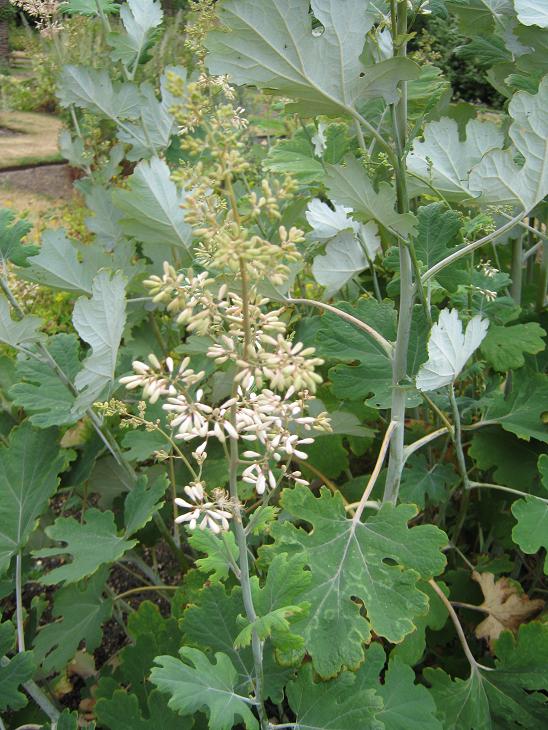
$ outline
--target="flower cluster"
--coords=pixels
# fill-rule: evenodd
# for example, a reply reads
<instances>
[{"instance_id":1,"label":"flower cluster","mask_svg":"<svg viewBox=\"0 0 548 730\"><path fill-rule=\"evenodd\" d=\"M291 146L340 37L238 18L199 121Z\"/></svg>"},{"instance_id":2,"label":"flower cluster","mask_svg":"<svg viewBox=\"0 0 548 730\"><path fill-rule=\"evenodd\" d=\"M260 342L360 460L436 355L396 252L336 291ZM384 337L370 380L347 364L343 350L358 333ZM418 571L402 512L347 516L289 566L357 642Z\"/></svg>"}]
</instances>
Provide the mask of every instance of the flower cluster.
<instances>
[{"instance_id":1,"label":"flower cluster","mask_svg":"<svg viewBox=\"0 0 548 730\"><path fill-rule=\"evenodd\" d=\"M60 20L62 7L65 3L59 0L10 0L13 5L21 9L36 21L36 26L40 33L45 37L50 38L64 28Z\"/></svg>"},{"instance_id":2,"label":"flower cluster","mask_svg":"<svg viewBox=\"0 0 548 730\"><path fill-rule=\"evenodd\" d=\"M228 496L224 490L219 489L213 490L211 499L205 490L203 482L198 481L184 487L184 491L190 501L180 498L175 498L175 504L189 511L177 517L175 521L179 523L187 523L191 531L197 527L201 529L209 529L216 534L229 529L229 521L232 517L232 511L226 507L231 506Z\"/></svg>"}]
</instances>

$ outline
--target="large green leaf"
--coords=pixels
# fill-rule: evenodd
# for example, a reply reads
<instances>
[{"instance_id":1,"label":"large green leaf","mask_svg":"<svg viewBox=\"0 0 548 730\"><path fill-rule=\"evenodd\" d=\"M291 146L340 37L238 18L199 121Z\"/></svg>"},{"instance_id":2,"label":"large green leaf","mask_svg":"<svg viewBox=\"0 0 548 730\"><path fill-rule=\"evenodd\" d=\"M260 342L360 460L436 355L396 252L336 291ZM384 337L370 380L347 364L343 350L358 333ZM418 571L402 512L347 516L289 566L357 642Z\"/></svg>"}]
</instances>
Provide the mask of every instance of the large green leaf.
<instances>
[{"instance_id":1,"label":"large green leaf","mask_svg":"<svg viewBox=\"0 0 548 730\"><path fill-rule=\"evenodd\" d=\"M312 657L315 668L321 676L334 676L342 667L355 668L363 661L363 644L369 640L371 631L396 643L414 630L414 618L428 611L428 598L417 587L418 578L434 576L443 570L445 558L441 550L447 542L445 534L433 526L425 525L409 528L407 523L416 513L416 507L409 505L384 505L380 511L362 523L348 519L341 496L324 489L318 499L307 488L298 487L283 492L282 505L296 519L310 523L314 529L308 533L288 522L274 524L275 551L297 554L302 552L312 573L312 582L299 599L311 603L309 618L293 623L292 631L302 633L307 651ZM363 603L367 618L362 613L356 599Z\"/></svg>"},{"instance_id":2,"label":"large green leaf","mask_svg":"<svg viewBox=\"0 0 548 730\"><path fill-rule=\"evenodd\" d=\"M542 548L548 549L548 454L540 456L538 465L545 491L542 499L532 496L514 502L511 509L517 523L512 531L512 539L526 554L534 554ZM545 559L545 573L548 573L548 559Z\"/></svg>"},{"instance_id":3,"label":"large green leaf","mask_svg":"<svg viewBox=\"0 0 548 730\"><path fill-rule=\"evenodd\" d=\"M163 497L168 486L167 476L163 474L158 477L150 486L148 486L146 477L141 477L137 482L134 488L128 494L125 500L124 509L124 519L126 535L131 535L144 527L161 508L164 503Z\"/></svg>"},{"instance_id":4,"label":"large green leaf","mask_svg":"<svg viewBox=\"0 0 548 730\"><path fill-rule=\"evenodd\" d=\"M248 84L272 91L301 102L300 108L308 115L326 114L335 115L351 112L359 102L381 96L389 103L395 100L399 80L417 78L419 67L405 58L390 59L371 67L364 64L362 54L366 36L378 15L378 8L371 2L358 3L353 0L298 0L289 3L283 0L265 0L259 5L252 0L227 0L219 6L218 14L224 29L209 33L206 42L209 52L206 63L213 74L229 74L237 84ZM313 16L323 25L323 33L314 33L309 10L311 5Z\"/></svg>"},{"instance_id":5,"label":"large green leaf","mask_svg":"<svg viewBox=\"0 0 548 730\"><path fill-rule=\"evenodd\" d=\"M114 251L124 239L123 233L118 223L122 215L113 204L111 191L99 185L88 186L83 190L87 207L92 211L93 215L85 219L86 228L96 235L96 241L102 245L107 251Z\"/></svg>"},{"instance_id":6,"label":"large green leaf","mask_svg":"<svg viewBox=\"0 0 548 730\"><path fill-rule=\"evenodd\" d=\"M482 429L473 434L471 445L468 450L468 454L474 461L476 468L486 472L493 468L493 479L489 479L489 481L523 490L524 485L532 485L537 475L537 463L539 455L544 447L540 442L533 440L528 442L518 438L512 434L495 426Z\"/></svg>"},{"instance_id":7,"label":"large green leaf","mask_svg":"<svg viewBox=\"0 0 548 730\"><path fill-rule=\"evenodd\" d=\"M138 164L129 180L129 189L120 189L113 192L114 205L125 215L120 222L120 226L126 235L131 236L145 244L171 246L186 249L190 246L191 228L184 220L184 214L181 208L185 198L184 193L180 191L170 177L170 172L166 163L155 156L148 162L144 161Z\"/></svg>"},{"instance_id":8,"label":"large green leaf","mask_svg":"<svg viewBox=\"0 0 548 730\"><path fill-rule=\"evenodd\" d=\"M11 557L24 547L38 520L58 486L58 475L64 469L66 462L66 453L58 449L58 435L56 430L34 430L29 422L25 422L11 431L8 443L0 446L0 575L8 568Z\"/></svg>"},{"instance_id":9,"label":"large green leaf","mask_svg":"<svg viewBox=\"0 0 548 730\"><path fill-rule=\"evenodd\" d=\"M423 454L414 454L407 462L402 474L400 497L401 501L417 504L420 508L424 508L427 497L429 503L435 505L444 503L450 489L458 481L458 476L454 469L449 463L437 462L431 466L427 463L426 458Z\"/></svg>"},{"instance_id":10,"label":"large green leaf","mask_svg":"<svg viewBox=\"0 0 548 730\"><path fill-rule=\"evenodd\" d=\"M118 139L126 144L131 144L132 148L127 155L128 160L135 161L147 159L165 149L169 146L172 135L176 128L174 120L166 103L158 101L153 87L148 83L143 83L140 88L142 100L140 119L136 122L129 122L118 133ZM165 76L161 79L165 82Z\"/></svg>"},{"instance_id":11,"label":"large green leaf","mask_svg":"<svg viewBox=\"0 0 548 730\"><path fill-rule=\"evenodd\" d=\"M51 540L66 543L66 547L45 548L34 552L35 557L45 557L71 555L73 560L53 569L42 578L44 585L53 585L62 581L66 583L74 583L87 576L93 575L101 565L114 562L122 557L124 553L135 546L137 542L118 535L113 513L109 511L101 511L95 508L86 510L84 524L71 517L58 517L54 524L46 528L46 534Z\"/></svg>"},{"instance_id":12,"label":"large green leaf","mask_svg":"<svg viewBox=\"0 0 548 730\"><path fill-rule=\"evenodd\" d=\"M377 717L383 705L382 699L376 692L374 687L364 687L360 680L359 674L345 671L336 678L327 682L315 681L311 664L305 664L296 679L287 686L288 701L296 717L295 730L348 730L352 728L363 728L369 730L384 730L385 726Z\"/></svg>"},{"instance_id":13,"label":"large green leaf","mask_svg":"<svg viewBox=\"0 0 548 730\"><path fill-rule=\"evenodd\" d=\"M39 630L34 642L34 653L46 672L62 670L74 657L83 640L85 643L87 652L91 653L101 644L102 634L102 624L110 618L112 611L112 601L101 596L105 586L106 570L93 575L88 581L62 588L55 595L52 614L54 619Z\"/></svg>"},{"instance_id":14,"label":"large green leaf","mask_svg":"<svg viewBox=\"0 0 548 730\"><path fill-rule=\"evenodd\" d=\"M161 4L155 0L128 0L120 7L120 16L125 32L119 31L111 32L108 36L108 43L112 46L111 58L115 61L121 60L126 68L133 68L141 59L154 40L154 32L163 21L163 13Z\"/></svg>"},{"instance_id":15,"label":"large green leaf","mask_svg":"<svg viewBox=\"0 0 548 730\"><path fill-rule=\"evenodd\" d=\"M39 428L46 428L52 426L72 423L78 418L72 412L75 396L47 362L38 362L33 358L24 359L20 358L17 363L16 370L19 382L10 388L9 394L15 405L24 408L32 424ZM78 339L71 334L60 333L51 337L46 344L46 348L57 365L72 382L81 368Z\"/></svg>"},{"instance_id":16,"label":"large green leaf","mask_svg":"<svg viewBox=\"0 0 548 730\"><path fill-rule=\"evenodd\" d=\"M418 208L417 215L418 225L416 238L414 242L416 256L427 269L440 261L453 252L462 241L460 231L462 223L459 215L456 211L450 210L442 203L434 203ZM446 268L436 275L437 281L445 288L452 291L461 282L463 274L457 271L460 263Z\"/></svg>"},{"instance_id":17,"label":"large green leaf","mask_svg":"<svg viewBox=\"0 0 548 730\"><path fill-rule=\"evenodd\" d=\"M74 105L115 121L138 118L140 113L141 96L136 86L130 83L118 84L113 84L107 71L72 65L65 65L60 76L58 91L58 97L62 107L68 107Z\"/></svg>"},{"instance_id":18,"label":"large green leaf","mask_svg":"<svg viewBox=\"0 0 548 730\"><path fill-rule=\"evenodd\" d=\"M432 686L432 691L445 730L489 730L493 727L502 730L519 728L542 728L546 715L546 698L545 691L548 686L548 625L535 622L521 626L517 640L508 632L503 632L496 644L495 652L498 658L495 671L485 671L475 667L467 680L458 679L453 680L441 669L425 669L425 677Z\"/></svg>"},{"instance_id":19,"label":"large green leaf","mask_svg":"<svg viewBox=\"0 0 548 730\"><path fill-rule=\"evenodd\" d=\"M396 658L412 666L420 662L424 655L427 644L426 637L426 628L437 631L443 628L448 618L448 613L444 604L428 582L422 580L419 584L420 589L428 596L429 600L428 614L415 618L415 630L404 638L403 642L396 645L390 654L391 660ZM443 583L438 583L447 596L448 590Z\"/></svg>"},{"instance_id":20,"label":"large green leaf","mask_svg":"<svg viewBox=\"0 0 548 730\"><path fill-rule=\"evenodd\" d=\"M366 404L376 408L390 408L392 389L392 372L390 358L383 348L367 334L334 314L328 313L322 317L322 325L318 332L314 343L319 354L328 358L354 364L343 364L337 365L329 371L334 393L337 397L353 400L362 397L370 396ZM361 300L354 306L344 303L336 305L341 309L351 314L371 326L387 340L392 342L396 337L396 313L392 302L386 301L380 303L373 299ZM419 317L414 315L412 323L412 331L409 362L411 376L421 362L424 354L426 333ZM410 382L406 400L408 408L416 406L423 400ZM412 357L411 349L419 347L418 357Z\"/></svg>"},{"instance_id":21,"label":"large green leaf","mask_svg":"<svg viewBox=\"0 0 548 730\"><path fill-rule=\"evenodd\" d=\"M216 582L226 579L229 573L231 564L238 560L239 553L233 532L226 533L222 537L215 534L209 530L195 530L188 540L193 549L206 554L206 557L196 559L196 565L199 570L209 575L209 580Z\"/></svg>"},{"instance_id":22,"label":"large green leaf","mask_svg":"<svg viewBox=\"0 0 548 730\"><path fill-rule=\"evenodd\" d=\"M32 653L27 651L16 654L10 661L4 656L12 650L15 642L15 629L12 622L0 623L0 711L9 709L16 710L26 705L28 700L25 694L21 691L20 686L32 678L35 666Z\"/></svg>"},{"instance_id":23,"label":"large green leaf","mask_svg":"<svg viewBox=\"0 0 548 730\"><path fill-rule=\"evenodd\" d=\"M471 168L478 163L489 150L502 148L504 140L503 130L492 122L483 122L474 119L469 121L466 127L466 140L460 141L457 121L449 118L444 118L439 121L430 122L425 127L422 141L416 140L407 159L408 168L415 175L429 183L418 183L413 177L412 187L419 193L432 192L432 187L440 192L448 200L458 202L473 197L469 177Z\"/></svg>"},{"instance_id":24,"label":"large green leaf","mask_svg":"<svg viewBox=\"0 0 548 730\"><path fill-rule=\"evenodd\" d=\"M64 229L52 229L44 232L41 242L40 253L32 259L28 268L18 272L20 276L48 287L70 292L91 294L93 279L101 268L121 269L129 278L139 271L131 262L132 252L129 246L119 243L115 251L110 254L96 245L82 245L67 237ZM101 213L107 213L108 209L100 208ZM104 235L105 230L103 226L100 235Z\"/></svg>"},{"instance_id":25,"label":"large green leaf","mask_svg":"<svg viewBox=\"0 0 548 730\"><path fill-rule=\"evenodd\" d=\"M485 415L485 419L500 424L506 430L527 441L533 437L548 444L548 429L541 420L542 415L548 408L548 377L540 373L531 373L521 370L514 376L511 393L506 399L503 393L498 392L494 395Z\"/></svg>"},{"instance_id":26,"label":"large green leaf","mask_svg":"<svg viewBox=\"0 0 548 730\"><path fill-rule=\"evenodd\" d=\"M23 267L28 266L28 257L36 255L39 250L36 246L30 245L22 245L21 240L31 230L32 226L29 222L21 219L16 220L15 214L10 209L0 209L0 262L4 263L10 261L16 265Z\"/></svg>"},{"instance_id":27,"label":"large green leaf","mask_svg":"<svg viewBox=\"0 0 548 730\"><path fill-rule=\"evenodd\" d=\"M362 221L375 220L404 239L414 235L416 228L416 219L412 213L400 214L395 210L396 202L396 191L388 182L382 182L376 191L368 177L364 167L358 159L350 156L345 158L344 165L326 165L326 183L330 196L334 202L352 208L355 215Z\"/></svg>"},{"instance_id":28,"label":"large green leaf","mask_svg":"<svg viewBox=\"0 0 548 730\"><path fill-rule=\"evenodd\" d=\"M10 306L7 300L2 296L0 296L0 343L14 347L21 346L26 347L44 339L44 334L38 331L43 322L39 317L33 316L26 316L20 320L13 320L11 316Z\"/></svg>"},{"instance_id":29,"label":"large green leaf","mask_svg":"<svg viewBox=\"0 0 548 730\"><path fill-rule=\"evenodd\" d=\"M543 339L546 335L545 331L536 321L508 326L492 325L481 345L481 352L494 369L501 372L522 367L525 363L524 354L536 354L545 349L545 343Z\"/></svg>"},{"instance_id":30,"label":"large green leaf","mask_svg":"<svg viewBox=\"0 0 548 730\"><path fill-rule=\"evenodd\" d=\"M477 192L484 203L509 204L520 207L525 211L530 210L548 194L548 145L546 141L548 134L548 76L544 76L537 94L533 95L526 92L518 92L513 96L508 108L509 113L513 121L508 132L514 146L504 150L492 150L471 170L469 181L470 189ZM515 164L516 150L524 160L522 165Z\"/></svg>"},{"instance_id":31,"label":"large green leaf","mask_svg":"<svg viewBox=\"0 0 548 730\"><path fill-rule=\"evenodd\" d=\"M186 608L181 624L186 643L215 653L220 652L229 657L238 673L238 679L235 686L238 693L243 694L247 693L254 677L254 665L251 647L235 648L235 643L242 626L240 617L245 613L241 589L237 587L228 592L219 584L213 584L205 587L194 596L193 603ZM283 700L283 688L292 674L291 670L278 665L274 659L270 643L266 642L264 650L264 674L265 696L270 698L277 704Z\"/></svg>"},{"instance_id":32,"label":"large green leaf","mask_svg":"<svg viewBox=\"0 0 548 730\"><path fill-rule=\"evenodd\" d=\"M374 687L382 699L383 705L380 711L376 714L376 719L381 722L386 730L444 730L443 726L436 717L436 705L429 691L423 686L415 683L415 672L407 665L398 659L394 659L390 661L382 683L379 680L379 675L382 671L385 664L385 653L379 644L373 643L366 653L366 661L358 673L357 685L363 689Z\"/></svg>"},{"instance_id":33,"label":"large green leaf","mask_svg":"<svg viewBox=\"0 0 548 730\"><path fill-rule=\"evenodd\" d=\"M76 375L75 384L79 392L74 408L78 413L92 405L114 379L118 350L126 320L125 279L119 272L113 275L106 271L100 271L93 280L91 299L84 297L78 298L73 311L73 324L80 337L91 346L91 352L83 362L82 370Z\"/></svg>"},{"instance_id":34,"label":"large green leaf","mask_svg":"<svg viewBox=\"0 0 548 730\"><path fill-rule=\"evenodd\" d=\"M253 577L251 586L254 606L257 618L253 624L248 623L237 636L235 642L235 646L248 646L251 642L252 633L254 630L262 641L270 637L275 647L284 659L300 650L304 643L301 636L291 632L291 622L307 613L308 604L299 601L302 591L310 582L311 574L304 570L304 557L298 556L288 559L285 554L275 555L269 567L264 584L261 586L257 577Z\"/></svg>"},{"instance_id":35,"label":"large green leaf","mask_svg":"<svg viewBox=\"0 0 548 730\"><path fill-rule=\"evenodd\" d=\"M71 15L81 15L96 16L100 15L100 12L107 14L117 13L119 9L119 5L112 0L67 0L61 7L61 12Z\"/></svg>"},{"instance_id":36,"label":"large green leaf","mask_svg":"<svg viewBox=\"0 0 548 730\"><path fill-rule=\"evenodd\" d=\"M145 719L142 715L137 697L118 688L110 699L100 698L95 705L95 711L101 726L113 730L161 730L182 730L180 717L168 708L165 696L155 689L148 696L148 703L149 717ZM192 720L188 718L185 722L185 730L190 729L193 725Z\"/></svg>"},{"instance_id":37,"label":"large green leaf","mask_svg":"<svg viewBox=\"0 0 548 730\"><path fill-rule=\"evenodd\" d=\"M163 692L170 694L169 707L183 715L191 715L198 711L207 709L209 720L209 729L214 730L231 730L239 719L245 726L247 730L258 730L259 725L250 708L250 699L246 696L238 694L235 690L238 674L228 655L220 653L215 654L215 662L211 663L207 656L202 651L184 646L180 651L181 660L168 656L161 656L156 659L158 666L151 671L151 681Z\"/></svg>"}]
</instances>

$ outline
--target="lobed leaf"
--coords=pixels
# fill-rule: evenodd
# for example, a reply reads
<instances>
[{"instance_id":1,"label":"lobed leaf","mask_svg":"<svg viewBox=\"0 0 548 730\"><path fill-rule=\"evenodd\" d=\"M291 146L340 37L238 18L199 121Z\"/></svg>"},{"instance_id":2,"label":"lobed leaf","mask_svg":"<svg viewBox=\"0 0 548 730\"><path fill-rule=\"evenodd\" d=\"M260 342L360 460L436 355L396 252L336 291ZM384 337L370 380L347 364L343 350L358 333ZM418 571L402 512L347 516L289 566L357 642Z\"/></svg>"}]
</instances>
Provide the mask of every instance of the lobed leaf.
<instances>
[{"instance_id":1,"label":"lobed leaf","mask_svg":"<svg viewBox=\"0 0 548 730\"><path fill-rule=\"evenodd\" d=\"M58 448L58 434L56 430L35 430L28 421L11 431L6 445L0 445L0 575L8 568L12 556L25 546L39 519L48 504L48 500L58 488L59 474L66 468L67 454Z\"/></svg>"},{"instance_id":2,"label":"lobed leaf","mask_svg":"<svg viewBox=\"0 0 548 730\"><path fill-rule=\"evenodd\" d=\"M312 583L299 597L311 605L308 619L294 623L292 630L302 634L307 652L312 656L314 667L321 676L331 677L345 667L355 669L363 660L363 644L369 641L371 631L396 643L414 630L414 618L428 611L428 598L416 587L420 577L430 577L442 571L446 560L440 549L446 544L447 537L434 526L426 525L409 528L407 523L416 513L416 507L409 505L384 505L379 512L362 523L347 518L341 496L322 489L321 496L316 498L305 488L297 487L283 492L282 504L289 514L312 525L311 533L297 528L288 522L275 524L272 529L276 551L303 556L312 574ZM363 603L367 617L363 616L355 599Z\"/></svg>"}]
</instances>

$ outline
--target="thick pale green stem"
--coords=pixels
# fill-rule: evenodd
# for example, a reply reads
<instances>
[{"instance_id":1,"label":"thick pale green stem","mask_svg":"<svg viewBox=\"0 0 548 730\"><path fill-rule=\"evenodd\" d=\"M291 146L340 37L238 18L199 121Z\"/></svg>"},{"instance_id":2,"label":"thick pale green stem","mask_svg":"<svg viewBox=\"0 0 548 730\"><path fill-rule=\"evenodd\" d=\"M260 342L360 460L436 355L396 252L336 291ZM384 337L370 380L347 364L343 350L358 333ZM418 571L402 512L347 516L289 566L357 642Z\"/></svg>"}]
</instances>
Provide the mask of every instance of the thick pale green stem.
<instances>
[{"instance_id":1,"label":"thick pale green stem","mask_svg":"<svg viewBox=\"0 0 548 730\"><path fill-rule=\"evenodd\" d=\"M465 458L462 443L462 432L459 411L455 396L453 385L449 385L449 395L453 416L453 423L454 441L459 469L465 490L467 489L469 484Z\"/></svg>"},{"instance_id":2,"label":"thick pale green stem","mask_svg":"<svg viewBox=\"0 0 548 730\"><path fill-rule=\"evenodd\" d=\"M400 275L400 295L397 338L392 365L392 385L391 420L395 425L390 444L390 453L386 483L383 501L396 503L404 462L404 446L406 395L405 382L407 375L407 356L414 298L413 267L409 249L405 242L400 240L399 245ZM407 99L406 82L400 82L400 97L394 108L392 115L398 162L395 169L398 209L399 213L407 213L409 209L404 152L406 143L407 115ZM406 1L397 3L393 0L391 4L392 29L395 52L398 56L406 56L406 43L398 42L407 32L407 5Z\"/></svg>"},{"instance_id":3,"label":"thick pale green stem","mask_svg":"<svg viewBox=\"0 0 548 730\"><path fill-rule=\"evenodd\" d=\"M521 303L521 297L523 273L523 236L519 235L517 238L512 240L512 263L511 276L512 280L511 291L511 296L518 305Z\"/></svg>"},{"instance_id":4,"label":"thick pale green stem","mask_svg":"<svg viewBox=\"0 0 548 730\"><path fill-rule=\"evenodd\" d=\"M242 590L242 596L247 619L252 624L256 621L257 617L254 607L250 579L247 542L241 514L241 509L236 507L234 517L234 524L239 554L239 565L240 573L239 578ZM262 730L268 730L269 724L263 698L263 645L255 630L252 630L252 647L255 675L255 697ZM237 472L239 457L237 440L230 438L229 486L231 498L235 504L239 505L237 485Z\"/></svg>"},{"instance_id":5,"label":"thick pale green stem","mask_svg":"<svg viewBox=\"0 0 548 730\"><path fill-rule=\"evenodd\" d=\"M544 309L548 282L548 243L544 241L543 246L542 262L540 269L536 301L536 308L539 313Z\"/></svg>"},{"instance_id":6,"label":"thick pale green stem","mask_svg":"<svg viewBox=\"0 0 548 730\"><path fill-rule=\"evenodd\" d=\"M18 651L23 653L25 650L25 643L23 617L22 592L22 557L21 550L19 550L16 556L16 569L15 573L16 591L16 619L17 629Z\"/></svg>"}]
</instances>

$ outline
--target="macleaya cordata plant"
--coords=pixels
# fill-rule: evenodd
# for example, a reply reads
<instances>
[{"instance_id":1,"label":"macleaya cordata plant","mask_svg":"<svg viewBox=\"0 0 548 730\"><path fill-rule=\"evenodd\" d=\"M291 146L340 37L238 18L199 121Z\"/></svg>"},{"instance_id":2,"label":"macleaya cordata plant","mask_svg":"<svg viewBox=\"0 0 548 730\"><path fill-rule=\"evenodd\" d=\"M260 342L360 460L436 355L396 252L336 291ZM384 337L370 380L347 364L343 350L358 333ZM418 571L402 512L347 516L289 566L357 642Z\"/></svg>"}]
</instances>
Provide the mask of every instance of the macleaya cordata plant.
<instances>
[{"instance_id":1,"label":"macleaya cordata plant","mask_svg":"<svg viewBox=\"0 0 548 730\"><path fill-rule=\"evenodd\" d=\"M0 375L0 596L12 596L0 623L0 730L28 722L31 697L44 728L142 728L432 730L542 727L546 716L548 633L542 612L548 506L547 387L544 350L548 104L547 15L537 1L509 0L503 3L346 0L205 0L193 3L182 40L189 67L169 66L155 79L165 21L158 0L129 0L119 8L108 0L70 0L70 12L100 24L111 56L96 67L65 66L57 93L72 122L62 139L63 151L83 175L77 184L90 212L86 244L72 239L61 229L45 230L37 247L23 242L30 226L9 211L0 211L0 338L6 375ZM447 20L451 11L469 44L459 51L476 55L505 103L505 112L480 113L471 103L454 104L440 68L418 64L413 49L417 16L429 12ZM56 332L31 310L37 286L63 292L73 308L71 321ZM110 136L99 155L89 155L86 125L92 116ZM62 693L79 671L79 709L63 709ZM49 587L47 598L25 591L25 580Z\"/></svg>"}]
</instances>

